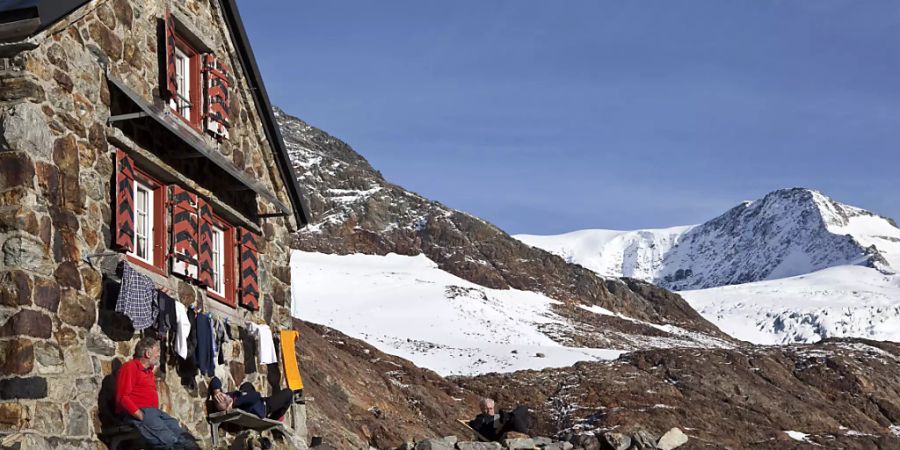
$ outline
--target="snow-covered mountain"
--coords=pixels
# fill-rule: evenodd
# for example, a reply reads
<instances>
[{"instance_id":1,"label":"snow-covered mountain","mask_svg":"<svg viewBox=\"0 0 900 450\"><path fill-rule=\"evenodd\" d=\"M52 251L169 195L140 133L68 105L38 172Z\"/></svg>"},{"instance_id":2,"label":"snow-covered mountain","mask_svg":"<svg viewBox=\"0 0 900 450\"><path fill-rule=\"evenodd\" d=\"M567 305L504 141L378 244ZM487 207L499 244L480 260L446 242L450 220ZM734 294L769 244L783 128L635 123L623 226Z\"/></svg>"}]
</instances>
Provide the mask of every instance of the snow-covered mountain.
<instances>
[{"instance_id":1,"label":"snow-covered mountain","mask_svg":"<svg viewBox=\"0 0 900 450\"><path fill-rule=\"evenodd\" d=\"M637 231L583 230L556 236L518 235L519 240L555 253L604 275L634 277L676 290L698 311L732 336L760 343L814 342L824 338L851 336L900 341L900 278L895 274L900 265L900 230L892 220L855 207L837 202L814 190L796 188L775 191L756 201L742 203L716 218L701 225Z\"/></svg>"},{"instance_id":2,"label":"snow-covered mountain","mask_svg":"<svg viewBox=\"0 0 900 450\"><path fill-rule=\"evenodd\" d=\"M890 274L900 267L900 230L893 221L858 208L839 203L814 190L796 188L775 191L756 201L742 203L716 218L700 225L635 231L585 230L554 236L519 235L515 236L524 242L552 252L606 276L626 276L640 279L674 290L698 289L789 277L841 265L865 265Z\"/></svg>"},{"instance_id":3,"label":"snow-covered mountain","mask_svg":"<svg viewBox=\"0 0 900 450\"><path fill-rule=\"evenodd\" d=\"M300 182L305 187L313 223L298 232L290 246L298 251L290 275L280 272L274 275L298 277L292 292L295 317L331 326L353 337L364 339L385 352L401 356L442 373L467 373L547 367L648 348L729 346L736 343L688 305L682 298L652 284L636 280L607 279L548 252L522 243L488 222L390 183L348 144L277 109L275 114Z\"/></svg>"}]
</instances>

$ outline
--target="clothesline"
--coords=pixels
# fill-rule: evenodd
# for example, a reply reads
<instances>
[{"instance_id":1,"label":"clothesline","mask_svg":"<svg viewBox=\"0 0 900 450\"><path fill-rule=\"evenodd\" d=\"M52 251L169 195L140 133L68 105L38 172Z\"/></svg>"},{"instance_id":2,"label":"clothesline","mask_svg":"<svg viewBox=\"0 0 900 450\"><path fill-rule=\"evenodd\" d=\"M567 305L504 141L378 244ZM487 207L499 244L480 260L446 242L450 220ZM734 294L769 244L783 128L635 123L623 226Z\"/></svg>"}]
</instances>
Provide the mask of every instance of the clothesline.
<instances>
[{"instance_id":1,"label":"clothesline","mask_svg":"<svg viewBox=\"0 0 900 450\"><path fill-rule=\"evenodd\" d=\"M202 301L196 306L188 306L169 295L171 290L166 291L159 289L149 277L140 273L130 266L127 261L123 261L122 279L121 286L115 309L129 317L136 331L141 331L155 326L157 332L163 341L167 341L170 330L175 329L174 343L175 353L186 362L192 353L193 361L203 375L214 376L216 364L225 365L223 343L234 340L230 332L231 327L227 317L223 321L208 313L203 313ZM256 339L256 353L259 359L259 364L273 364L278 362L272 330L268 324L258 324L247 319L242 328L248 331L250 336Z\"/></svg>"}]
</instances>

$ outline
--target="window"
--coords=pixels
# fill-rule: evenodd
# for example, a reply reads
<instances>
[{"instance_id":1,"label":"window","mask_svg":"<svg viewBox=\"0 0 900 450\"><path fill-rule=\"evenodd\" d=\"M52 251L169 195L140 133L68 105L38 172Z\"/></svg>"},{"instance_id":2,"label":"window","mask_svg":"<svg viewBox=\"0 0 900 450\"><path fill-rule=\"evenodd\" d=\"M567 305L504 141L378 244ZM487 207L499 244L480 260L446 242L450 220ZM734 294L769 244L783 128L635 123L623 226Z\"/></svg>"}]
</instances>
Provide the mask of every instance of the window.
<instances>
[{"instance_id":1,"label":"window","mask_svg":"<svg viewBox=\"0 0 900 450\"><path fill-rule=\"evenodd\" d=\"M133 250L127 253L129 260L138 265L160 272L164 271L166 258L166 222L165 203L166 199L165 186L138 169L135 169L134 192L134 235Z\"/></svg>"},{"instance_id":2,"label":"window","mask_svg":"<svg viewBox=\"0 0 900 450\"><path fill-rule=\"evenodd\" d=\"M212 233L212 251L213 273L213 284L210 289L215 293L224 296L224 276L225 272L223 251L224 249L224 232L221 228L214 226Z\"/></svg>"},{"instance_id":3,"label":"window","mask_svg":"<svg viewBox=\"0 0 900 450\"><path fill-rule=\"evenodd\" d=\"M199 128L201 120L201 92L200 54L182 38L176 34L174 38L175 43L174 56L174 65L177 90L170 105L175 112L192 127Z\"/></svg>"},{"instance_id":4,"label":"window","mask_svg":"<svg viewBox=\"0 0 900 450\"><path fill-rule=\"evenodd\" d=\"M217 216L213 215L213 221L211 241L212 252L212 282L207 288L207 292L210 297L230 306L236 306L236 289L235 285L236 273L236 228Z\"/></svg>"},{"instance_id":5,"label":"window","mask_svg":"<svg viewBox=\"0 0 900 450\"><path fill-rule=\"evenodd\" d=\"M176 102L176 110L183 118L191 118L191 110L193 106L191 100L191 84L190 57L180 48L176 47L176 78L178 90Z\"/></svg>"},{"instance_id":6,"label":"window","mask_svg":"<svg viewBox=\"0 0 900 450\"><path fill-rule=\"evenodd\" d=\"M135 190L135 219L134 250L133 255L146 262L152 264L153 258L153 238L152 234L153 230L153 190L138 181L134 183Z\"/></svg>"}]
</instances>

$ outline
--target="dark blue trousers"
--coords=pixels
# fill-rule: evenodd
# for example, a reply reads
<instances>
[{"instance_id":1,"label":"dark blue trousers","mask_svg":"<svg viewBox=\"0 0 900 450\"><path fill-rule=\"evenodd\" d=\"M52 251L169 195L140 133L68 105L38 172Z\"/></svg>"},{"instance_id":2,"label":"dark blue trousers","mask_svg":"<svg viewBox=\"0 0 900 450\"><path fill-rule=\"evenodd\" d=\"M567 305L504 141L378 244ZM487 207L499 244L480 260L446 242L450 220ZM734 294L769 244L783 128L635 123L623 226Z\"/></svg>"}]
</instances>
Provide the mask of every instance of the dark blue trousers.
<instances>
[{"instance_id":1,"label":"dark blue trousers","mask_svg":"<svg viewBox=\"0 0 900 450\"><path fill-rule=\"evenodd\" d=\"M186 430L182 429L178 421L167 414L156 408L141 408L144 418L140 421L130 416L126 419L126 423L134 426L152 449L168 450L185 449L198 449L196 442Z\"/></svg>"}]
</instances>

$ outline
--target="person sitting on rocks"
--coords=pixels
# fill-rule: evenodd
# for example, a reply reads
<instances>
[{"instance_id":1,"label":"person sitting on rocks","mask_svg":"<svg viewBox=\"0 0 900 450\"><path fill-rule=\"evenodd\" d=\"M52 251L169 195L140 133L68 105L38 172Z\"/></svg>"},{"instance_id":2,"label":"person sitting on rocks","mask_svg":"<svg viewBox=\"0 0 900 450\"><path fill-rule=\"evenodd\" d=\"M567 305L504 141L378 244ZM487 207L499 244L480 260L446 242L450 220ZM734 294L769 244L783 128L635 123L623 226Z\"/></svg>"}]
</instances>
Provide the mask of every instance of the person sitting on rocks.
<instances>
[{"instance_id":1,"label":"person sitting on rocks","mask_svg":"<svg viewBox=\"0 0 900 450\"><path fill-rule=\"evenodd\" d=\"M192 436L180 426L177 420L160 410L154 374L154 369L159 362L160 354L159 341L152 337L148 336L140 339L135 347L133 359L122 365L116 379L115 404L116 413L122 417L123 422L134 426L151 449L198 449L196 442Z\"/></svg>"},{"instance_id":2,"label":"person sitting on rocks","mask_svg":"<svg viewBox=\"0 0 900 450\"><path fill-rule=\"evenodd\" d=\"M529 412L527 407L521 406L515 408L512 412L502 411L496 413L494 400L489 398L483 398L479 401L482 413L467 424L488 440L495 441L502 439L503 435L510 432L528 433L529 423Z\"/></svg>"},{"instance_id":3,"label":"person sitting on rocks","mask_svg":"<svg viewBox=\"0 0 900 450\"><path fill-rule=\"evenodd\" d=\"M227 393L222 391L222 383L218 377L212 377L209 388L209 395L215 410L224 411L233 407L256 415L261 418L266 418L276 420L281 420L289 408L293 399L293 391L287 388L279 390L269 397L262 397L250 382L245 382L240 386L239 390Z\"/></svg>"}]
</instances>

